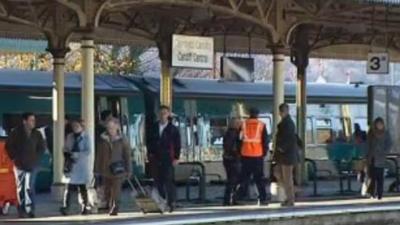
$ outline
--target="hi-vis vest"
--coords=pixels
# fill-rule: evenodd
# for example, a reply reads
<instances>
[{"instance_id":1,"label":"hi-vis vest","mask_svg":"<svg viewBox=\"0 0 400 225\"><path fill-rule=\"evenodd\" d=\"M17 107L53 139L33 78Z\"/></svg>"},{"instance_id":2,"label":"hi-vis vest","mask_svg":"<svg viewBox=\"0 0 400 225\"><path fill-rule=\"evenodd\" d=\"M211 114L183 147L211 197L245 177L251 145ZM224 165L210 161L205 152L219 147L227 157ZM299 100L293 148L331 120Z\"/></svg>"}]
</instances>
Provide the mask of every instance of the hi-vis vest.
<instances>
[{"instance_id":1,"label":"hi-vis vest","mask_svg":"<svg viewBox=\"0 0 400 225\"><path fill-rule=\"evenodd\" d=\"M264 126L265 126L263 122L262 122L257 119L247 119L242 125L242 140L241 155L247 157L259 157L263 156L263 150L262 135Z\"/></svg>"}]
</instances>

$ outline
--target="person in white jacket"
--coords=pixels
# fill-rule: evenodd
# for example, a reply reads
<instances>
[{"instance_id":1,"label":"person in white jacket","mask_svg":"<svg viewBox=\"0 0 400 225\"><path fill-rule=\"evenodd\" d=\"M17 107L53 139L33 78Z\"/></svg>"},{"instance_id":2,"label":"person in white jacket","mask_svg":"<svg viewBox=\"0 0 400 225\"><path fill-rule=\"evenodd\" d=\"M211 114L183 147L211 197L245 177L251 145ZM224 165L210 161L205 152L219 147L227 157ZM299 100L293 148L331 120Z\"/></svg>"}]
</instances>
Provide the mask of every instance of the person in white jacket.
<instances>
[{"instance_id":1,"label":"person in white jacket","mask_svg":"<svg viewBox=\"0 0 400 225\"><path fill-rule=\"evenodd\" d=\"M88 199L88 195L87 186L90 181L90 145L91 145L89 137L87 133L85 132L83 122L79 120L72 121L72 126L73 132L68 135L66 139L64 151L65 161L63 182L66 183L65 192L64 194L63 205L60 210L61 214L68 215L71 202L71 197L72 193L78 189L80 193L83 204L81 214L86 215L90 213L90 208Z\"/></svg>"}]
</instances>

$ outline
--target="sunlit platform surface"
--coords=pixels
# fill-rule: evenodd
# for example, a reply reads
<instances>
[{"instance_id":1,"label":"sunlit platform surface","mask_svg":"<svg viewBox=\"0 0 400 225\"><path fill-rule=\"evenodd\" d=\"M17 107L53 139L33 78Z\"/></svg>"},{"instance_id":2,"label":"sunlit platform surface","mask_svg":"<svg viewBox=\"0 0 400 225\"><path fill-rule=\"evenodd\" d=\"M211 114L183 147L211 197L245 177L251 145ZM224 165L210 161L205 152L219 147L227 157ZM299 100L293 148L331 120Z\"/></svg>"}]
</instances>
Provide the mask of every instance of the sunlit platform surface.
<instances>
[{"instance_id":1,"label":"sunlit platform surface","mask_svg":"<svg viewBox=\"0 0 400 225\"><path fill-rule=\"evenodd\" d=\"M122 224L126 225L133 224L137 225L154 224L166 225L181 224L205 224L223 222L230 222L234 224L238 221L244 222L249 221L264 221L292 219L308 217L316 217L334 215L345 215L350 216L355 213L366 213L393 212L400 211L400 197L388 197L380 201L371 199L326 200L324 201L307 201L297 202L296 207L288 208L281 208L278 203L273 203L268 206L244 205L231 207L213 206L182 208L177 209L175 213L155 214L143 214L139 212L123 212L115 217L111 217L106 214L100 214L85 216L78 215L60 216L55 208L50 208L43 214L33 219L15 219L10 215L6 217L0 218L0 224L65 224ZM38 209L38 211L43 213L43 209Z\"/></svg>"}]
</instances>

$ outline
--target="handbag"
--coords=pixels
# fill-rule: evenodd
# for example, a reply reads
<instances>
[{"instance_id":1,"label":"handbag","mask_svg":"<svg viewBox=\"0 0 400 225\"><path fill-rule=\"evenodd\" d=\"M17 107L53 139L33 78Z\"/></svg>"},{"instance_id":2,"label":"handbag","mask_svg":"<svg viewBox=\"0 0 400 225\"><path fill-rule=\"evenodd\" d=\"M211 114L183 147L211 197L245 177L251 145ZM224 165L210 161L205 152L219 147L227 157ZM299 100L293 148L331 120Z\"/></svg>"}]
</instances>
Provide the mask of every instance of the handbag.
<instances>
[{"instance_id":1,"label":"handbag","mask_svg":"<svg viewBox=\"0 0 400 225\"><path fill-rule=\"evenodd\" d=\"M72 170L73 165L75 161L72 157L71 153L69 152L64 152L64 163L63 172L66 174L70 173Z\"/></svg>"},{"instance_id":2,"label":"handbag","mask_svg":"<svg viewBox=\"0 0 400 225\"><path fill-rule=\"evenodd\" d=\"M123 161L116 161L118 162L114 162L110 164L110 170L112 175L120 175L126 172L125 169L125 165Z\"/></svg>"}]
</instances>

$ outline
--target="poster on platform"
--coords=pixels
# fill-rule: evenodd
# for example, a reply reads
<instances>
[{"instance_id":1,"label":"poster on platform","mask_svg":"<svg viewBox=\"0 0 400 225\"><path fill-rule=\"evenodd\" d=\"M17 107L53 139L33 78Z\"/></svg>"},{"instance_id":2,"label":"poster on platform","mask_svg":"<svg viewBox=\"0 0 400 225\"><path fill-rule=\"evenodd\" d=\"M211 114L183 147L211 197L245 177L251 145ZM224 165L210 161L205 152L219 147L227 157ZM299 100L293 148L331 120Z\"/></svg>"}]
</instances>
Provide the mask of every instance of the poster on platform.
<instances>
[{"instance_id":1,"label":"poster on platform","mask_svg":"<svg viewBox=\"0 0 400 225\"><path fill-rule=\"evenodd\" d=\"M213 69L214 65L214 39L211 37L181 35L174 34L172 38L172 67L181 67L203 69Z\"/></svg>"}]
</instances>

